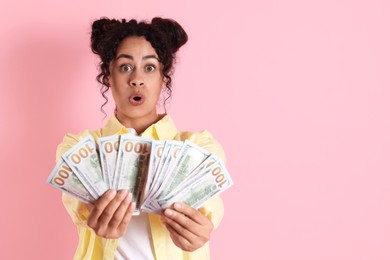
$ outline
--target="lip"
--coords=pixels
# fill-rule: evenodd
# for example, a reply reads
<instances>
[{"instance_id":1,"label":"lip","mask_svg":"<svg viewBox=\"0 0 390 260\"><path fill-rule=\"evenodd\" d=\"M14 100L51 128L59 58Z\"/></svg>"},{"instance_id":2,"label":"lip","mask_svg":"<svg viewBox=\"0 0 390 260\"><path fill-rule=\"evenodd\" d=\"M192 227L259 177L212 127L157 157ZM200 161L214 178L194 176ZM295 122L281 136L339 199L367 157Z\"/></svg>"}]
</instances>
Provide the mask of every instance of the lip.
<instances>
[{"instance_id":1,"label":"lip","mask_svg":"<svg viewBox=\"0 0 390 260\"><path fill-rule=\"evenodd\" d=\"M135 94L133 94L129 97L129 101L131 105L138 106L143 104L145 100L145 99L144 95L143 95L139 93ZM137 100L138 99L140 100Z\"/></svg>"}]
</instances>

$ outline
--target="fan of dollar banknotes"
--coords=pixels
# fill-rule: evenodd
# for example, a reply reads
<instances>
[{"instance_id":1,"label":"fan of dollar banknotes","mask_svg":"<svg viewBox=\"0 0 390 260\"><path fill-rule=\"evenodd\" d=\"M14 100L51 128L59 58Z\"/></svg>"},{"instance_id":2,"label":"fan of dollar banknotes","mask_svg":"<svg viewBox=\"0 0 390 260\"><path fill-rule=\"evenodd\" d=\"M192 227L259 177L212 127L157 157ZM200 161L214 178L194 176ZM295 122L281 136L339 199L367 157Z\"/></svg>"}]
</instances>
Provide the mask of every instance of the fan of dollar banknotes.
<instances>
[{"instance_id":1,"label":"fan of dollar banknotes","mask_svg":"<svg viewBox=\"0 0 390 260\"><path fill-rule=\"evenodd\" d=\"M73 147L63 154L62 159L58 161L47 180L49 184L73 196L86 203L92 204L108 189L125 189L133 194L133 200L136 204L135 214L139 214L140 210L146 212L160 214L163 210L178 200L197 209L209 199L233 185L232 180L222 161L215 156L189 141L157 140L136 136L131 132L126 134L98 138L97 144L91 134L85 137Z\"/></svg>"}]
</instances>

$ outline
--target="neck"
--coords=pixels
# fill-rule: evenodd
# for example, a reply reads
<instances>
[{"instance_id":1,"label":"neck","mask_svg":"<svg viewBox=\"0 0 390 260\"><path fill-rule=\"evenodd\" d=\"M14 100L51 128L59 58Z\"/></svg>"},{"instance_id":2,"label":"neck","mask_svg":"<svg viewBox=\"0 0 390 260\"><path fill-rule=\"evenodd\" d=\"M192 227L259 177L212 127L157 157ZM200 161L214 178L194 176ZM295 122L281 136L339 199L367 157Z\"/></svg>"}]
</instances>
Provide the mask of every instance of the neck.
<instances>
[{"instance_id":1,"label":"neck","mask_svg":"<svg viewBox=\"0 0 390 260\"><path fill-rule=\"evenodd\" d=\"M145 116L141 117L130 118L125 116L118 113L116 116L120 123L124 125L127 128L133 128L138 134L142 134L148 127L155 123L159 120L159 117L157 113L150 115L146 117Z\"/></svg>"}]
</instances>

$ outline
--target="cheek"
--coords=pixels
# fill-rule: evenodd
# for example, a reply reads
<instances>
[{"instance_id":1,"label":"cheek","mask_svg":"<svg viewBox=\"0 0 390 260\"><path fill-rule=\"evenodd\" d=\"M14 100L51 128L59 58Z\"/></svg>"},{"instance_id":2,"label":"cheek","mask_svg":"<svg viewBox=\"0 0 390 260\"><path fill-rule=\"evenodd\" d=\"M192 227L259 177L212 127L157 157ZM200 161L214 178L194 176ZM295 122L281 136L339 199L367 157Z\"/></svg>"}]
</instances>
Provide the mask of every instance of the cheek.
<instances>
[{"instance_id":1,"label":"cheek","mask_svg":"<svg viewBox=\"0 0 390 260\"><path fill-rule=\"evenodd\" d=\"M156 99L159 99L163 92L163 87L161 86L160 85L156 91L155 90Z\"/></svg>"},{"instance_id":2,"label":"cheek","mask_svg":"<svg viewBox=\"0 0 390 260\"><path fill-rule=\"evenodd\" d=\"M161 79L161 77L150 79L149 82L146 82L147 87L148 86L149 90L147 90L151 93L153 93L153 95L158 97L160 96L162 92L165 87L165 85Z\"/></svg>"},{"instance_id":3,"label":"cheek","mask_svg":"<svg viewBox=\"0 0 390 260\"><path fill-rule=\"evenodd\" d=\"M111 93L114 100L116 104L117 103L118 103L123 95L121 95L121 93L115 88L111 87Z\"/></svg>"}]
</instances>

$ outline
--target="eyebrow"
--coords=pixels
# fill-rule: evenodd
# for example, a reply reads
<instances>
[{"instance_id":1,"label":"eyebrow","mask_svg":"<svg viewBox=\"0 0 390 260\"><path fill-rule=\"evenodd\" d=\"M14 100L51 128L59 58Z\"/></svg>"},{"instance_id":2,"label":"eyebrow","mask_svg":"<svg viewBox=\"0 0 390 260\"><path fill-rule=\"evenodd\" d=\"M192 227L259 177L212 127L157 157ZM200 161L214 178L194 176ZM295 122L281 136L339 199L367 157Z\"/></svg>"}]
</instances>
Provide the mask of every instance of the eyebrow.
<instances>
[{"instance_id":1,"label":"eyebrow","mask_svg":"<svg viewBox=\"0 0 390 260\"><path fill-rule=\"evenodd\" d=\"M118 55L115 59L117 60L121 58L125 58L129 59L134 60L134 57L131 55L125 54L122 54ZM147 55L142 57L143 60L152 58L155 59L160 62L160 61L156 55L152 54L153 55Z\"/></svg>"}]
</instances>

